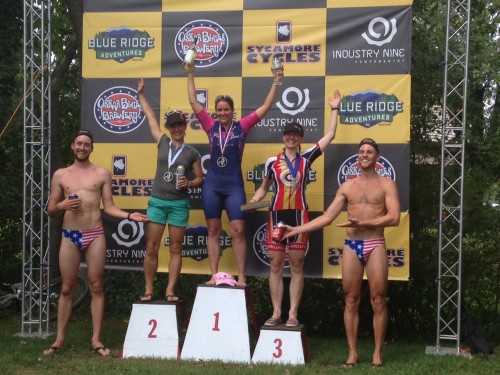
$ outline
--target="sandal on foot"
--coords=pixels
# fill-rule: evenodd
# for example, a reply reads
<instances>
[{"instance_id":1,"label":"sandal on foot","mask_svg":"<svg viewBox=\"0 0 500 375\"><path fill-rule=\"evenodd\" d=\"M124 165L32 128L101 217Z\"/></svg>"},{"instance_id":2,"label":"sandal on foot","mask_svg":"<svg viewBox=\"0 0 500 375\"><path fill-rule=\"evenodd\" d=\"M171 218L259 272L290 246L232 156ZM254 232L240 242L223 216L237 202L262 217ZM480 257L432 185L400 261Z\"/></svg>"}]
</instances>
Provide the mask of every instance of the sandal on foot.
<instances>
[{"instance_id":1,"label":"sandal on foot","mask_svg":"<svg viewBox=\"0 0 500 375\"><path fill-rule=\"evenodd\" d=\"M166 301L169 302L178 302L180 299L180 297L176 295L166 295Z\"/></svg>"},{"instance_id":2,"label":"sandal on foot","mask_svg":"<svg viewBox=\"0 0 500 375\"><path fill-rule=\"evenodd\" d=\"M281 319L280 318L276 318L270 317L272 318L267 319L264 324L266 326L275 326L282 323Z\"/></svg>"},{"instance_id":3,"label":"sandal on foot","mask_svg":"<svg viewBox=\"0 0 500 375\"><path fill-rule=\"evenodd\" d=\"M43 355L51 355L59 353L57 352L62 348L54 346L53 346L51 346L43 350Z\"/></svg>"},{"instance_id":4,"label":"sandal on foot","mask_svg":"<svg viewBox=\"0 0 500 375\"><path fill-rule=\"evenodd\" d=\"M140 297L140 302L152 302L153 300L153 295L152 293L148 293L143 295Z\"/></svg>"},{"instance_id":5,"label":"sandal on foot","mask_svg":"<svg viewBox=\"0 0 500 375\"><path fill-rule=\"evenodd\" d=\"M342 368L346 368L345 369L351 368L355 366L355 363L349 362L345 362L339 366Z\"/></svg>"},{"instance_id":6,"label":"sandal on foot","mask_svg":"<svg viewBox=\"0 0 500 375\"><path fill-rule=\"evenodd\" d=\"M288 319L286 322L285 326L288 327L292 327L290 328L296 327L300 324L299 323L298 319Z\"/></svg>"},{"instance_id":7,"label":"sandal on foot","mask_svg":"<svg viewBox=\"0 0 500 375\"><path fill-rule=\"evenodd\" d=\"M103 346L98 346L100 347L96 347L92 348L93 352L103 357L106 357L111 355L111 351L107 348Z\"/></svg>"}]
</instances>

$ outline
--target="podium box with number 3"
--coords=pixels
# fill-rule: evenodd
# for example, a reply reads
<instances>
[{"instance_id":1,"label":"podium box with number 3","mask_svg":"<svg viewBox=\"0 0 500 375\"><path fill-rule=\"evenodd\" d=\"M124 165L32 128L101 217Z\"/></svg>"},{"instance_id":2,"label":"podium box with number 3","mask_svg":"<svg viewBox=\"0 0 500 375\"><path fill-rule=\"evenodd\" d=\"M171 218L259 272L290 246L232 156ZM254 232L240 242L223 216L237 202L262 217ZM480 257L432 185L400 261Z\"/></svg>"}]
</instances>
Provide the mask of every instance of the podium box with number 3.
<instances>
[{"instance_id":1,"label":"podium box with number 3","mask_svg":"<svg viewBox=\"0 0 500 375\"><path fill-rule=\"evenodd\" d=\"M168 359L178 359L180 354L177 315L177 306L186 302L168 302L159 300L151 302L138 302L133 304L131 315L123 347L122 357L150 357Z\"/></svg>"},{"instance_id":2,"label":"podium box with number 3","mask_svg":"<svg viewBox=\"0 0 500 375\"><path fill-rule=\"evenodd\" d=\"M198 288L181 354L181 360L218 360L226 362L235 362L250 363L250 355L249 328L244 287L212 286L201 284Z\"/></svg>"},{"instance_id":3,"label":"podium box with number 3","mask_svg":"<svg viewBox=\"0 0 500 375\"><path fill-rule=\"evenodd\" d=\"M252 359L252 363L271 363L297 365L301 365L309 361L309 352L305 332L305 328L303 324L293 328L287 327L283 324L272 327L262 326L259 337Z\"/></svg>"}]
</instances>

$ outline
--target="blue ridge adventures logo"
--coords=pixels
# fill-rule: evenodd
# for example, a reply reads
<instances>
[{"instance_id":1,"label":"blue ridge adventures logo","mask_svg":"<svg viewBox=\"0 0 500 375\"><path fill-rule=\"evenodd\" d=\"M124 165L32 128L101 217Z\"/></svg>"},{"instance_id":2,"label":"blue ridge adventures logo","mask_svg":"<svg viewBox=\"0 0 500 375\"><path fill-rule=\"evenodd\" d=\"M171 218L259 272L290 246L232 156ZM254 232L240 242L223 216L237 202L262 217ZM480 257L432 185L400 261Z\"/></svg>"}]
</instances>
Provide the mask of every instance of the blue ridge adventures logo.
<instances>
[{"instance_id":1,"label":"blue ridge adventures logo","mask_svg":"<svg viewBox=\"0 0 500 375\"><path fill-rule=\"evenodd\" d=\"M208 258L208 249L207 245L208 237L208 227L201 225L196 226L188 226L183 241L182 258L190 258L196 261L202 261ZM220 237L220 256L223 256L223 251L232 246L232 240L225 230L222 230ZM168 246L170 240L167 235L165 238L165 245Z\"/></svg>"},{"instance_id":2,"label":"blue ridge adventures logo","mask_svg":"<svg viewBox=\"0 0 500 375\"><path fill-rule=\"evenodd\" d=\"M394 116L403 112L403 102L399 100L396 96L392 94L378 93L374 91L365 91L365 92L348 95L341 100L340 107L340 123L347 125L360 125L366 128L369 128L375 125L383 122L392 124Z\"/></svg>"},{"instance_id":3,"label":"blue ridge adventures logo","mask_svg":"<svg viewBox=\"0 0 500 375\"><path fill-rule=\"evenodd\" d=\"M146 31L133 30L127 27L122 27L97 33L95 37L89 39L87 45L89 49L95 50L97 60L113 60L120 63L123 63L133 58L144 58L147 51L154 48L155 39Z\"/></svg>"}]
</instances>

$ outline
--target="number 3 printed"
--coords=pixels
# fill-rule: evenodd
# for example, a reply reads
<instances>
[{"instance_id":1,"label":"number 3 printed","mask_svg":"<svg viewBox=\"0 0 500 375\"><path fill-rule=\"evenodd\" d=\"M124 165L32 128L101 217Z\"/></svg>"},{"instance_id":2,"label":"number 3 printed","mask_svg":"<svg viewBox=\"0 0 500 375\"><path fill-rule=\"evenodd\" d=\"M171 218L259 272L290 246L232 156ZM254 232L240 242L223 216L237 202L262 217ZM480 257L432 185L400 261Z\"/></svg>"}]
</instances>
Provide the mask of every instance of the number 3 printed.
<instances>
[{"instance_id":1,"label":"number 3 printed","mask_svg":"<svg viewBox=\"0 0 500 375\"><path fill-rule=\"evenodd\" d=\"M282 348L281 350L282 344L282 340L280 338L276 338L274 341L275 344L277 344L276 347L276 353L273 353L273 357L276 358L280 358L282 355Z\"/></svg>"}]
</instances>

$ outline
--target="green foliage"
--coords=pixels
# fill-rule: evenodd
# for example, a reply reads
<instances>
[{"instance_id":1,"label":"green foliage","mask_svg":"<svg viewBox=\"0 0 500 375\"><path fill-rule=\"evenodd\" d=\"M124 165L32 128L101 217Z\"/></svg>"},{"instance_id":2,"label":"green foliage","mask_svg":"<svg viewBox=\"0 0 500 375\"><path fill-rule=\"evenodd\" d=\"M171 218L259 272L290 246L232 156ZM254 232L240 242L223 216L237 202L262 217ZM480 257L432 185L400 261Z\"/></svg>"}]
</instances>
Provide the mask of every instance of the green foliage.
<instances>
[{"instance_id":1,"label":"green foliage","mask_svg":"<svg viewBox=\"0 0 500 375\"><path fill-rule=\"evenodd\" d=\"M495 188L499 183L500 158L497 151L497 145L500 140L499 103L498 95L485 111L485 102L498 89L500 66L500 60L496 58L500 45L497 33L499 13L497 3L485 0L474 1L471 11L469 55L468 99L463 208L464 248L463 252L462 293L469 314L486 335L492 339L500 336L498 325L499 308L498 263L493 264L498 257L494 243L486 239L497 238L496 231L499 226L500 213L489 204L497 197ZM436 138L440 125L440 108L442 104L446 15L446 2L429 2L417 0L413 5L414 23L413 21L411 148L412 152L410 188L411 226L411 279L407 285L390 284L391 306L396 300L398 305L397 317L390 313L391 325L403 331L405 327L418 337L431 337L435 334L437 286L434 282L437 274L438 244L436 220L439 214L440 138ZM400 315L409 317L405 323L404 319L397 320Z\"/></svg>"},{"instance_id":2,"label":"green foliage","mask_svg":"<svg viewBox=\"0 0 500 375\"><path fill-rule=\"evenodd\" d=\"M500 307L500 254L497 249L500 238L500 234L497 229L492 229L466 235L464 239L463 263L463 301L468 312L473 318L476 324L486 333L490 335L500 332L500 317L499 313Z\"/></svg>"},{"instance_id":3,"label":"green foliage","mask_svg":"<svg viewBox=\"0 0 500 375\"><path fill-rule=\"evenodd\" d=\"M1 277L0 281L12 283L21 281L22 257L22 248L19 240L22 236L22 222L17 219L6 219L0 223L0 263L2 267Z\"/></svg>"},{"instance_id":4,"label":"green foliage","mask_svg":"<svg viewBox=\"0 0 500 375\"><path fill-rule=\"evenodd\" d=\"M2 27L2 36L0 40L0 50L3 57L0 61L0 112L0 131L2 135L0 139L0 184L2 195L0 202L0 281L9 282L19 282L21 277L22 219L23 195L23 176L21 172L23 168L23 142L22 119L22 106L16 113L16 108L22 97L22 79L21 75L23 46L22 39L22 6L16 2L2 1L2 12L0 12L0 23Z\"/></svg>"}]
</instances>

